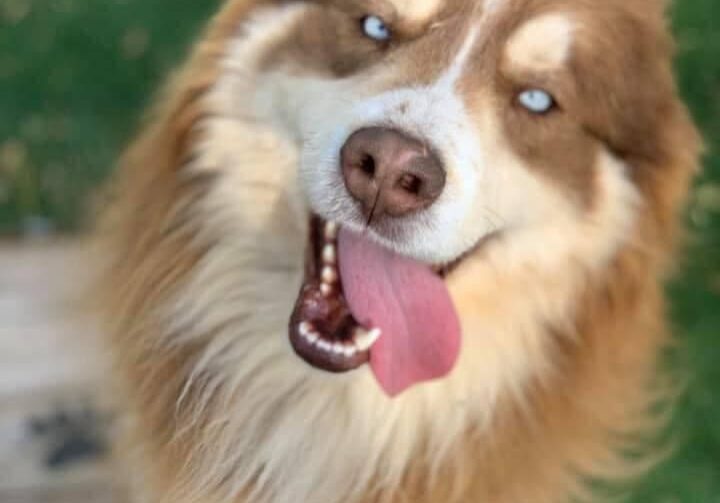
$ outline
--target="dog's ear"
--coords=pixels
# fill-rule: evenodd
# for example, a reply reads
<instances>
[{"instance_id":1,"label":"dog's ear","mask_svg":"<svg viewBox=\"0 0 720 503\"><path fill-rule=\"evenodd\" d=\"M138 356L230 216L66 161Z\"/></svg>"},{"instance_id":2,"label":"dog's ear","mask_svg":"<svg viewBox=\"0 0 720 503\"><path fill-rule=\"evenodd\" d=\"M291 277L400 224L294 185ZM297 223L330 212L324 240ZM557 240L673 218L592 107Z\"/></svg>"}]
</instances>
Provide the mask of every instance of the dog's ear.
<instances>
[{"instance_id":1,"label":"dog's ear","mask_svg":"<svg viewBox=\"0 0 720 503\"><path fill-rule=\"evenodd\" d=\"M634 8L646 16L650 16L658 18L665 18L670 10L671 4L671 0L634 0L630 3L634 4Z\"/></svg>"},{"instance_id":2,"label":"dog's ear","mask_svg":"<svg viewBox=\"0 0 720 503\"><path fill-rule=\"evenodd\" d=\"M593 115L585 118L587 127L618 154L651 157L663 148L663 141L658 141L667 119L679 101L675 84L672 65L674 46L664 15L665 0L617 0L624 3L622 8L594 18L597 29L587 33L577 45L578 56L574 63L578 73L583 94L606 104L601 110L594 109Z\"/></svg>"},{"instance_id":3,"label":"dog's ear","mask_svg":"<svg viewBox=\"0 0 720 503\"><path fill-rule=\"evenodd\" d=\"M700 156L704 144L679 94L673 70L674 45L665 15L667 4L664 0L616 0L623 6L612 15L594 17L593 22L599 23L598 29L589 32L578 45L574 65L582 95L593 102L602 104L583 117L584 126L589 133L599 139L630 167L631 176L656 205L656 218L659 232L671 232L678 210L684 203L689 183L700 168Z\"/></svg>"}]
</instances>

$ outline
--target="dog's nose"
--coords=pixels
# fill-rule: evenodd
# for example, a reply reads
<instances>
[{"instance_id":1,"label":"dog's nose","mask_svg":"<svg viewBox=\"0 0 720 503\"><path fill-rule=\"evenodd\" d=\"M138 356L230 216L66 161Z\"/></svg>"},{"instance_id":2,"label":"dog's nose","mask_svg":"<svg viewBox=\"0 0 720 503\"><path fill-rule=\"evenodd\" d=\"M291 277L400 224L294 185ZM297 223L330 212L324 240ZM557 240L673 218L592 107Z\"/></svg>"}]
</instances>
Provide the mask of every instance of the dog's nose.
<instances>
[{"instance_id":1,"label":"dog's nose","mask_svg":"<svg viewBox=\"0 0 720 503\"><path fill-rule=\"evenodd\" d=\"M445 185L446 175L439 158L423 143L406 135L398 130L379 127L371 127L358 130L349 137L341 151L341 165L346 186L351 195L361 204L366 218L376 218L386 215L397 217L408 215L430 206L441 194Z\"/></svg>"}]
</instances>

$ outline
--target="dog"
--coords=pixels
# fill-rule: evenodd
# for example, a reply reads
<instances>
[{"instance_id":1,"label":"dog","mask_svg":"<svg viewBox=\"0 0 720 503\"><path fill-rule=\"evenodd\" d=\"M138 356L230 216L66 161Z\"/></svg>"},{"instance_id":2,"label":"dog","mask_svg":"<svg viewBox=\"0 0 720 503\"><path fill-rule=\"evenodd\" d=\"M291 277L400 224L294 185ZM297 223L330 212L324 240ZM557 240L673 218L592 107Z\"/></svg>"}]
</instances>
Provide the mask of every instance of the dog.
<instances>
[{"instance_id":1,"label":"dog","mask_svg":"<svg viewBox=\"0 0 720 503\"><path fill-rule=\"evenodd\" d=\"M669 387L657 361L670 340L664 319L663 282L672 268L681 228L679 217L698 166L700 140L672 79L672 41L665 21L665 1L653 0L227 0L182 70L175 75L140 135L122 159L100 232L105 262L97 300L102 301L124 420L118 450L128 464L135 501L184 503L557 502L594 498L595 480L622 485L654 456L644 445L661 423L656 412Z\"/></svg>"}]
</instances>

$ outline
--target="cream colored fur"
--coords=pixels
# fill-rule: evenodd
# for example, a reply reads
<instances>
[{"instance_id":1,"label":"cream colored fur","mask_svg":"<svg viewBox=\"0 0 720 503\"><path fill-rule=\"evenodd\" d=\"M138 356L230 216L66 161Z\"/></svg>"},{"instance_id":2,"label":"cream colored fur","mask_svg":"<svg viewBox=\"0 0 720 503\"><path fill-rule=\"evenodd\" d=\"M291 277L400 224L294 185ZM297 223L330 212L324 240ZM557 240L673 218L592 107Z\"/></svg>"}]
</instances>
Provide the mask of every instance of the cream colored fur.
<instances>
[{"instance_id":1,"label":"cream colored fur","mask_svg":"<svg viewBox=\"0 0 720 503\"><path fill-rule=\"evenodd\" d=\"M530 21L518 29L507 44L507 56L511 64L516 68L540 72L560 69L566 63L571 51L574 25L566 15L560 14L547 14Z\"/></svg>"},{"instance_id":2,"label":"cream colored fur","mask_svg":"<svg viewBox=\"0 0 720 503\"><path fill-rule=\"evenodd\" d=\"M225 487L218 500L229 501L249 485L256 488L249 501L260 503L352 503L370 487L394 487L420 452L432 452L432 463L453 465L458 478L463 475L462 461L447 457L452 447L470 425L488 425L499 395L511 395L522 404L524 381L551 370L543 327L548 322L562 325L573 318L573 302L587 278L602 268L632 229L638 197L621 164L605 151L597 156L600 189L596 206L590 214L581 213L556 189L531 173L506 145L490 106L485 116L471 122L453 88L464 52L436 86L422 90L382 88L382 75L333 83L316 77L258 73L255 65L266 48L301 17L303 6L269 8L251 17L247 36L228 46L219 80L207 100L211 118L202 123L196 161L187 170L215 173L221 177L201 206L204 233L195 237L200 242L215 243L174 298L157 310L157 319L177 337L157 342L170 347L202 340L206 345L186 387L200 387L203 393L193 401L196 420L212 416L213 427L205 429L189 464L194 482L163 498L166 503L201 501L187 488ZM392 400L384 395L367 367L339 376L316 371L293 354L287 339L287 320L300 286L306 234L308 204L324 215L345 222L348 217L339 183L329 172L336 160L329 152L342 137L334 137L330 146L307 140L382 119L436 139L451 158L447 221L434 214L417 224L418 239L401 251L428 259L449 260L498 228L506 231L481 254L464 262L447 280L462 320L464 336L460 362L448 378L416 387ZM460 126L432 133L421 119L430 114L449 114ZM391 111L398 102L408 102L418 116L397 116ZM453 243L436 255L419 244L424 240ZM320 118L333 108L332 120L308 132L308 117ZM460 138L455 150L439 134ZM353 94L363 100L359 109L346 101ZM439 100L424 102L428 93L439 93ZM490 171L485 158L504 169ZM340 462L343 470L329 470Z\"/></svg>"}]
</instances>

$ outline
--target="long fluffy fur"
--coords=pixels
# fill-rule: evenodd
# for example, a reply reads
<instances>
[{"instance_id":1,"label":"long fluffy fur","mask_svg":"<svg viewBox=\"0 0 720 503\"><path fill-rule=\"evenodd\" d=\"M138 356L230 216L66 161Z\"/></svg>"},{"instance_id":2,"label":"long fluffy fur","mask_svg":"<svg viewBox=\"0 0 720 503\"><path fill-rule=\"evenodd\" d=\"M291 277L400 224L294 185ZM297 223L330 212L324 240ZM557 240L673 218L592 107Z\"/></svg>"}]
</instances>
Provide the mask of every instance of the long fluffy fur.
<instances>
[{"instance_id":1,"label":"long fluffy fur","mask_svg":"<svg viewBox=\"0 0 720 503\"><path fill-rule=\"evenodd\" d=\"M225 6L184 71L176 77L145 130L122 162L114 205L106 215L102 236L108 262L101 289L127 427L119 447L132 463L137 502L213 502L312 503L480 501L544 503L588 496L588 479L618 480L646 465L644 458L625 454L657 426L651 411L664 396L664 383L657 370L657 357L669 340L663 324L662 282L672 255L677 216L697 161L698 139L681 105L669 103L664 127L654 139L654 156L633 159L637 179L624 184L624 167L608 157L600 186L633 215L598 212L598 220L580 236L587 244L575 261L558 263L550 235L528 235L525 241L495 243L482 256L470 257L450 289L459 309L475 311L474 325L492 347L491 355L465 350L458 371L450 379L424 385L391 400L381 394L367 369L330 379L308 367L288 351L286 318L300 282L307 224L297 176L298 149L272 126L222 113L222 76L246 68L228 68L228 48L240 22L262 2L232 1ZM532 264L507 258L545 239ZM252 89L233 88L241 111ZM614 242L604 254L596 246ZM257 36L272 38L272 30Z\"/></svg>"}]
</instances>

